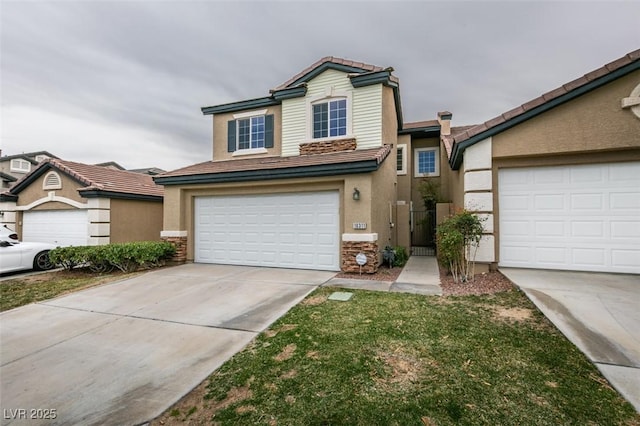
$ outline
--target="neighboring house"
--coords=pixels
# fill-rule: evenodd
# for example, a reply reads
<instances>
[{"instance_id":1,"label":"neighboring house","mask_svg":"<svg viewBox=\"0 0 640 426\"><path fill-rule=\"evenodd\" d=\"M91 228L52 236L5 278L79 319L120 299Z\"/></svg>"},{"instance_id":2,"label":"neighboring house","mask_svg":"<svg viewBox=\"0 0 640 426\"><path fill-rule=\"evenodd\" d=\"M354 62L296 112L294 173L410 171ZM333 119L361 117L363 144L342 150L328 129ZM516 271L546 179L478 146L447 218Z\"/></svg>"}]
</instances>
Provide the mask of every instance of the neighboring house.
<instances>
[{"instance_id":1,"label":"neighboring house","mask_svg":"<svg viewBox=\"0 0 640 426\"><path fill-rule=\"evenodd\" d=\"M19 181L8 191L0 194L0 221L16 231L22 240L48 242L62 246L75 245L98 245L110 243L146 240L158 240L162 228L163 202L163 189L154 183L151 176L132 172L56 159L47 159Z\"/></svg>"},{"instance_id":2,"label":"neighboring house","mask_svg":"<svg viewBox=\"0 0 640 426\"><path fill-rule=\"evenodd\" d=\"M8 188L19 179L29 173L42 161L49 158L58 158L46 151L38 151L36 152L25 153L0 157L0 175L2 178L2 189Z\"/></svg>"},{"instance_id":3,"label":"neighboring house","mask_svg":"<svg viewBox=\"0 0 640 426\"><path fill-rule=\"evenodd\" d=\"M131 169L128 171L145 174L153 176L161 174L166 172L165 170L155 167L148 167L150 168L135 169Z\"/></svg>"},{"instance_id":4,"label":"neighboring house","mask_svg":"<svg viewBox=\"0 0 640 426\"><path fill-rule=\"evenodd\" d=\"M319 61L271 91L267 97L202 108L204 114L213 116L213 160L155 176L155 182L165 186L164 237L183 248L184 259L198 262L351 271L360 271L356 256L361 253L367 257L362 272L374 272L381 261L381 252L386 245L433 246L435 221L462 207L477 212L484 220L485 233L477 257L484 270L495 265L640 273L640 264L640 80L640 50L618 60L481 125L451 128L451 112L439 112L435 120L412 123L403 123L398 79L386 68L330 57ZM439 203L423 203L419 188L427 181Z\"/></svg>"}]
</instances>

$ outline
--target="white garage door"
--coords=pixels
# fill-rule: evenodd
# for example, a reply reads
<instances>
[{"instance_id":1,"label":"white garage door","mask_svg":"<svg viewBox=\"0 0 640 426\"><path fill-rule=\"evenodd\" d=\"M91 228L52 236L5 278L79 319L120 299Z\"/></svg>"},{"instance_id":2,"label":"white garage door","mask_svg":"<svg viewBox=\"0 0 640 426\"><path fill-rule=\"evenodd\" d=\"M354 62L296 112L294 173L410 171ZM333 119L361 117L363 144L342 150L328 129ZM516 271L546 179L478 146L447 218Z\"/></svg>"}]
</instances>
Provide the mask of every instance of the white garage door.
<instances>
[{"instance_id":1,"label":"white garage door","mask_svg":"<svg viewBox=\"0 0 640 426\"><path fill-rule=\"evenodd\" d=\"M23 213L23 241L45 242L61 246L79 246L88 244L88 218L86 210L57 210L53 211L28 211Z\"/></svg>"},{"instance_id":2,"label":"white garage door","mask_svg":"<svg viewBox=\"0 0 640 426\"><path fill-rule=\"evenodd\" d=\"M195 202L195 262L308 269L339 270L339 197L337 191L327 192L279 194L265 195L196 197Z\"/></svg>"},{"instance_id":3,"label":"white garage door","mask_svg":"<svg viewBox=\"0 0 640 426\"><path fill-rule=\"evenodd\" d=\"M589 165L504 169L499 170L500 266L629 273L640 273L640 162Z\"/></svg>"}]
</instances>

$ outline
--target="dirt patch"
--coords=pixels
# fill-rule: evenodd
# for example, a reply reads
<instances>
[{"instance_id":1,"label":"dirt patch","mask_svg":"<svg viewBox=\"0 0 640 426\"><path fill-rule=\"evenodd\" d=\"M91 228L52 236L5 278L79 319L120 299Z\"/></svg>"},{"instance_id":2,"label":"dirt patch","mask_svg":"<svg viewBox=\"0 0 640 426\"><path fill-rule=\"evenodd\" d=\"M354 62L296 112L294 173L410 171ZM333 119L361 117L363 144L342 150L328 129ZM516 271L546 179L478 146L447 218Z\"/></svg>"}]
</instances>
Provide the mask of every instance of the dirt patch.
<instances>
[{"instance_id":1,"label":"dirt patch","mask_svg":"<svg viewBox=\"0 0 640 426\"><path fill-rule=\"evenodd\" d=\"M277 355L274 358L275 361L280 362L287 360L291 358L295 352L297 348L296 344L293 343L288 345Z\"/></svg>"},{"instance_id":2,"label":"dirt patch","mask_svg":"<svg viewBox=\"0 0 640 426\"><path fill-rule=\"evenodd\" d=\"M327 296L317 295L315 296L309 297L305 299L300 303L303 305L314 306L319 305L323 303L327 300Z\"/></svg>"},{"instance_id":3,"label":"dirt patch","mask_svg":"<svg viewBox=\"0 0 640 426\"><path fill-rule=\"evenodd\" d=\"M381 266L376 273L371 274L363 273L362 274L356 273L340 273L335 276L336 278L357 279L367 280L390 281L396 281L396 280L402 271L403 267L388 268L384 266Z\"/></svg>"},{"instance_id":4,"label":"dirt patch","mask_svg":"<svg viewBox=\"0 0 640 426\"><path fill-rule=\"evenodd\" d=\"M532 309L520 308L493 307L497 317L504 319L515 321L526 321L531 319L533 315Z\"/></svg>"},{"instance_id":5,"label":"dirt patch","mask_svg":"<svg viewBox=\"0 0 640 426\"><path fill-rule=\"evenodd\" d=\"M384 377L375 377L374 380L380 388L386 391L391 391L395 389L405 389L410 386L419 381L420 372L422 371L422 365L420 361L409 354L397 350L392 352L382 351L377 352L377 358L384 362L384 367L385 373Z\"/></svg>"},{"instance_id":6,"label":"dirt patch","mask_svg":"<svg viewBox=\"0 0 640 426\"><path fill-rule=\"evenodd\" d=\"M296 328L298 326L295 324L283 324L283 325L276 329L270 329L265 331L264 333L266 337L271 338L282 332L284 332L292 330Z\"/></svg>"},{"instance_id":7,"label":"dirt patch","mask_svg":"<svg viewBox=\"0 0 640 426\"><path fill-rule=\"evenodd\" d=\"M444 296L479 295L491 294L500 292L509 291L516 289L511 281L498 271L495 271L476 275L472 281L455 283L452 276L441 268L440 271L440 281Z\"/></svg>"},{"instance_id":8,"label":"dirt patch","mask_svg":"<svg viewBox=\"0 0 640 426\"><path fill-rule=\"evenodd\" d=\"M283 379L290 379L296 377L298 373L297 374L297 370L293 369L283 374L278 378Z\"/></svg>"},{"instance_id":9,"label":"dirt patch","mask_svg":"<svg viewBox=\"0 0 640 426\"><path fill-rule=\"evenodd\" d=\"M319 360L321 357L318 351L310 351L306 353L306 357L310 359L317 360Z\"/></svg>"},{"instance_id":10,"label":"dirt patch","mask_svg":"<svg viewBox=\"0 0 640 426\"><path fill-rule=\"evenodd\" d=\"M242 401L250 399L252 395L250 388L251 383L255 377L251 377L244 386L230 389L225 398L219 401L212 401L204 398L208 392L207 386L210 380L205 380L192 391L171 407L160 416L149 423L151 426L166 425L182 425L186 423L192 425L200 425L211 424L210 420L217 412ZM242 406L237 409L242 410L251 411L252 406ZM192 413L198 414L190 417Z\"/></svg>"}]
</instances>

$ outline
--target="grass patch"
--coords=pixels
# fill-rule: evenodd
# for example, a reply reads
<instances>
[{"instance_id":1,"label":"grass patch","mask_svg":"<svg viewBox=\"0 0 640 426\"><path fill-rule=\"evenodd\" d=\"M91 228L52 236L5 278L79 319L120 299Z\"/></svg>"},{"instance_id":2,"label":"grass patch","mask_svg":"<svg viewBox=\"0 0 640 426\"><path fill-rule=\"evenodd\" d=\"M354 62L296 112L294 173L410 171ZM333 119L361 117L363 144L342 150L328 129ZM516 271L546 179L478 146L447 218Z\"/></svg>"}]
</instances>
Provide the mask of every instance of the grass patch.
<instances>
[{"instance_id":1,"label":"grass patch","mask_svg":"<svg viewBox=\"0 0 640 426\"><path fill-rule=\"evenodd\" d=\"M71 292L101 284L114 280L126 278L136 274L126 274L119 272L114 272L106 274L98 274L82 269L70 271L56 271L8 280L0 281L0 312L28 304L48 299Z\"/></svg>"},{"instance_id":2,"label":"grass patch","mask_svg":"<svg viewBox=\"0 0 640 426\"><path fill-rule=\"evenodd\" d=\"M172 408L181 412L197 406L188 421L193 423L235 425L255 424L326 425L340 424L359 425L381 424L390 425L536 425L559 424L588 425L639 425L640 418L633 408L604 381L595 367L541 315L521 293L512 291L492 295L439 298L397 293L354 291L354 297L348 302L328 301L327 296L336 289L322 288L313 293L209 377L195 392ZM172 418L166 414L155 420L153 424L172 424Z\"/></svg>"}]
</instances>

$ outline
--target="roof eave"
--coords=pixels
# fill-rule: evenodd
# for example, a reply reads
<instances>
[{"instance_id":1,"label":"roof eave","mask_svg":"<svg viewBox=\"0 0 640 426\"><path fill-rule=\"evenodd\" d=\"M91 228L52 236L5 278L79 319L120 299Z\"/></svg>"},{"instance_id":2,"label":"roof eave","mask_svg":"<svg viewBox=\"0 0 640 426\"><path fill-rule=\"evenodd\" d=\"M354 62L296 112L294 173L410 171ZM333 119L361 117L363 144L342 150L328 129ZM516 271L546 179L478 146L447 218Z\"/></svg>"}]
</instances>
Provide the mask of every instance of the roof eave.
<instances>
[{"instance_id":1,"label":"roof eave","mask_svg":"<svg viewBox=\"0 0 640 426\"><path fill-rule=\"evenodd\" d=\"M432 126L427 126L408 129L402 129L397 133L400 135L404 135L408 134L415 137L440 137L441 125L434 125Z\"/></svg>"},{"instance_id":2,"label":"roof eave","mask_svg":"<svg viewBox=\"0 0 640 426\"><path fill-rule=\"evenodd\" d=\"M84 198L101 198L120 199L127 200L150 201L156 201L160 202L163 201L163 196L157 195L144 194L126 193L112 191L98 190L78 190L80 196Z\"/></svg>"},{"instance_id":3,"label":"roof eave","mask_svg":"<svg viewBox=\"0 0 640 426\"><path fill-rule=\"evenodd\" d=\"M462 163L464 151L469 147L489 137L493 136L556 107L605 85L623 76L640 69L640 61L634 61L603 76L587 83L571 91L561 95L495 126L469 138L459 143L454 143L451 156L449 161L450 165L453 170L458 170Z\"/></svg>"},{"instance_id":4,"label":"roof eave","mask_svg":"<svg viewBox=\"0 0 640 426\"><path fill-rule=\"evenodd\" d=\"M364 161L333 164L325 164L309 166L302 166L278 169L265 169L191 175L160 177L154 177L154 181L160 185L175 185L236 182L243 182L259 180L270 180L305 177L320 177L337 175L366 173L375 171L381 166L376 159L364 160Z\"/></svg>"},{"instance_id":5,"label":"roof eave","mask_svg":"<svg viewBox=\"0 0 640 426\"><path fill-rule=\"evenodd\" d=\"M203 115L209 115L221 113L235 112L250 109L272 106L280 104L280 101L275 99L271 96L267 97L258 98L242 101L219 105L204 107L201 108Z\"/></svg>"}]
</instances>

